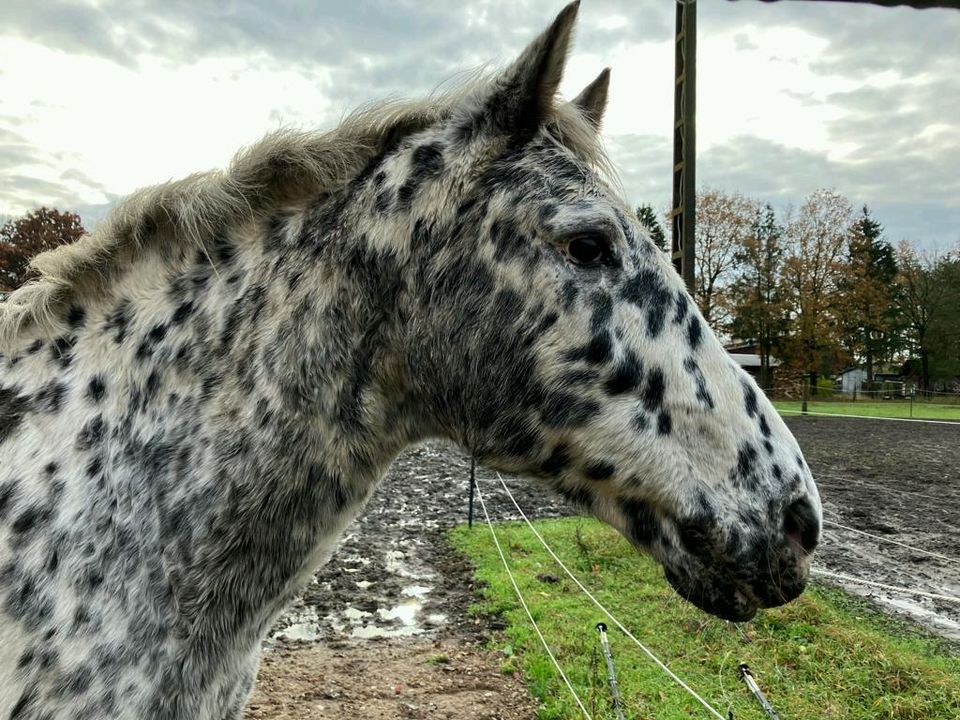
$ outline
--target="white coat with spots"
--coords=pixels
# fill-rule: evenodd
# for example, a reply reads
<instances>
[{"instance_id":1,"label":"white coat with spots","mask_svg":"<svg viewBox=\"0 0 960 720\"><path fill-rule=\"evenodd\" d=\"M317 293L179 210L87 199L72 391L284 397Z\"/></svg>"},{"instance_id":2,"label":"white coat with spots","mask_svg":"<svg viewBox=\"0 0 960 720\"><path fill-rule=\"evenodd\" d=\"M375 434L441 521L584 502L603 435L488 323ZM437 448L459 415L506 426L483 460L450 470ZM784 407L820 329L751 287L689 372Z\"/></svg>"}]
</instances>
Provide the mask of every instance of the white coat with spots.
<instances>
[{"instance_id":1,"label":"white coat with spots","mask_svg":"<svg viewBox=\"0 0 960 720\"><path fill-rule=\"evenodd\" d=\"M146 718L215 720L240 717L255 675L261 640L274 619L326 559L395 456L410 444L438 435L459 442L487 465L535 478L607 522L662 564L668 581L688 600L721 617L742 619L801 593L820 526L819 497L796 443L774 409L710 333L678 277L608 181L597 133L606 99L607 71L570 104L555 99L577 9L574 3L503 72L439 99L382 105L355 115L330 133L275 134L239 156L229 169L142 191L120 206L91 236L34 260L39 277L0 305L0 719Z\"/></svg>"}]
</instances>

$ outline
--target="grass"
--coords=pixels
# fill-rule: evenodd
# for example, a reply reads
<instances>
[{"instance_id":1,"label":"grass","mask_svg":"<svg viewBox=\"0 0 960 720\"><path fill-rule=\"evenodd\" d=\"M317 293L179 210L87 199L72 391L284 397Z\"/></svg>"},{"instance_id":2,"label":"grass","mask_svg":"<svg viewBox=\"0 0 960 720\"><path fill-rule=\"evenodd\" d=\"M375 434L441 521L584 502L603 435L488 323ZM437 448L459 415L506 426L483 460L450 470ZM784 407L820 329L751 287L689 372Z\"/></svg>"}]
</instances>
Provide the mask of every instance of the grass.
<instances>
[{"instance_id":1,"label":"grass","mask_svg":"<svg viewBox=\"0 0 960 720\"><path fill-rule=\"evenodd\" d=\"M960 420L960 404L941 404L922 401L914 402L911 412L910 401L878 401L848 402L828 400L824 401L811 400L807 402L809 412L883 417L943 420ZM790 401L776 400L772 402L778 411L789 411L789 416L801 411L802 401Z\"/></svg>"},{"instance_id":2,"label":"grass","mask_svg":"<svg viewBox=\"0 0 960 720\"><path fill-rule=\"evenodd\" d=\"M956 720L960 715L960 659L943 644L915 628L889 619L844 592L816 584L789 606L761 612L752 622L735 624L711 618L679 598L662 577L662 571L650 560L637 554L614 530L591 519L571 518L536 523L547 542L602 602L663 661L726 716L730 709L737 720L768 720L738 677L738 664L746 662L782 718L841 718L853 720ZM499 524L496 531L526 600L551 648L594 718L613 718L596 623L606 619L556 566L525 524ZM451 530L451 543L470 558L484 590L472 613L501 615L508 625L499 648L504 651L503 672L521 670L532 693L543 703L540 720L582 717L542 648L518 602L485 526L461 527ZM621 632L611 627L609 637L627 718L705 718L711 716L640 652Z\"/></svg>"}]
</instances>

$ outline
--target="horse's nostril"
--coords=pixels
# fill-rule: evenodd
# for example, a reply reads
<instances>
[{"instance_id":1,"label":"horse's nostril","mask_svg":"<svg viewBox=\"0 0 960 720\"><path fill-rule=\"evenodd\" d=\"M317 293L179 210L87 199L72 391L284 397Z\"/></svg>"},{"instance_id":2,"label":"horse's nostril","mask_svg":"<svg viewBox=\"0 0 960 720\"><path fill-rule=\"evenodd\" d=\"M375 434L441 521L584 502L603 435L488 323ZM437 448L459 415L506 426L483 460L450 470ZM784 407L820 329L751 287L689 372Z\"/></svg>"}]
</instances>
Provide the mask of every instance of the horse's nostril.
<instances>
[{"instance_id":1,"label":"horse's nostril","mask_svg":"<svg viewBox=\"0 0 960 720\"><path fill-rule=\"evenodd\" d=\"M815 549L819 541L820 529L820 523L818 515L809 499L805 497L792 502L786 509L784 516L784 527L787 537L798 543L806 553L810 553Z\"/></svg>"}]
</instances>

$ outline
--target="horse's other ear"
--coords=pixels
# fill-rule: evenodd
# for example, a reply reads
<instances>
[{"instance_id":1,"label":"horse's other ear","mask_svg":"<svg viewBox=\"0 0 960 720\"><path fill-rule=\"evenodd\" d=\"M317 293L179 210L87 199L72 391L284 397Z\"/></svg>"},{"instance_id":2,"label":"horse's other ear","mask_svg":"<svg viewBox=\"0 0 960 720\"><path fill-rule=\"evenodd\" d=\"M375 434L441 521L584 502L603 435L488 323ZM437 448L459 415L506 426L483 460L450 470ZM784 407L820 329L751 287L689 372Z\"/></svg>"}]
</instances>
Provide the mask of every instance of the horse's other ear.
<instances>
[{"instance_id":1,"label":"horse's other ear","mask_svg":"<svg viewBox=\"0 0 960 720\"><path fill-rule=\"evenodd\" d=\"M563 72L580 0L574 0L563 9L548 29L530 43L517 59L496 79L494 87L485 104L485 108L497 128L509 132L536 130L552 106Z\"/></svg>"},{"instance_id":2,"label":"horse's other ear","mask_svg":"<svg viewBox=\"0 0 960 720\"><path fill-rule=\"evenodd\" d=\"M572 102L582 114L595 128L599 130L607 104L610 75L610 68L605 68L594 81L584 88L581 92Z\"/></svg>"}]
</instances>

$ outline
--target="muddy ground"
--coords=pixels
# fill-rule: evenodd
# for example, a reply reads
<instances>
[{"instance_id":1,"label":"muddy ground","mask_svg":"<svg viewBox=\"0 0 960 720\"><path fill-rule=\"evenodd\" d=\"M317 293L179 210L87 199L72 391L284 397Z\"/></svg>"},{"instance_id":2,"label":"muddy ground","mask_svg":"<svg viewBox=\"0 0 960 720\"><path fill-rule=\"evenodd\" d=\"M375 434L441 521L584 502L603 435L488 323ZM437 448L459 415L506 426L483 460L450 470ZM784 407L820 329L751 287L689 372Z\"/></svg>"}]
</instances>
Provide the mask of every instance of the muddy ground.
<instances>
[{"instance_id":1,"label":"muddy ground","mask_svg":"<svg viewBox=\"0 0 960 720\"><path fill-rule=\"evenodd\" d=\"M339 550L275 627L265 645L258 683L247 712L248 719L313 718L533 718L537 712L518 675L502 675L503 655L487 649L487 643L501 628L497 618L467 618L474 590L469 566L444 544L444 530L467 519L469 458L453 447L437 443L418 447L400 457L360 518L349 529ZM788 419L820 484L827 521L951 558L960 558L960 425L917 424L838 418L795 417ZM960 564L827 524L816 565L824 570L941 594L960 595ZM908 616L950 639L960 641L960 605L847 583L846 588L867 596L889 612ZM574 510L530 482L509 480L520 504L531 518L571 514ZM508 499L487 481L482 486L494 520L517 517ZM478 468L481 481L492 473Z\"/></svg>"}]
</instances>

